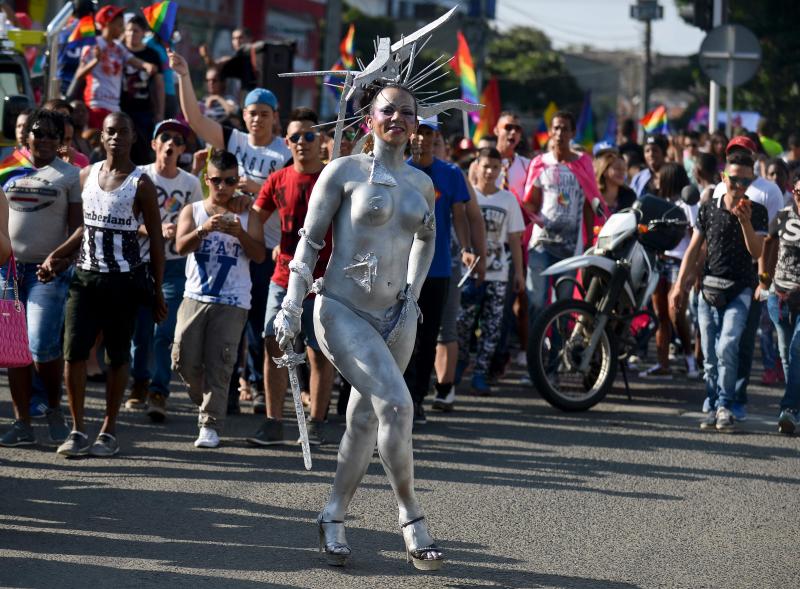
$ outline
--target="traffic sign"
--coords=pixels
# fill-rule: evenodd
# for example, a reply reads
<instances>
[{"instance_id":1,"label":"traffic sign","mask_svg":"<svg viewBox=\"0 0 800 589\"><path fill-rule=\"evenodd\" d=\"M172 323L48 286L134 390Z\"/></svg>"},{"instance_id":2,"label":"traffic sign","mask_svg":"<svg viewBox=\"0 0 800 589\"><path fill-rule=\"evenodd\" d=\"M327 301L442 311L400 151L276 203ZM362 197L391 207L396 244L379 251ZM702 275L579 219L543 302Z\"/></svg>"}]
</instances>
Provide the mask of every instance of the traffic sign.
<instances>
[{"instance_id":1,"label":"traffic sign","mask_svg":"<svg viewBox=\"0 0 800 589\"><path fill-rule=\"evenodd\" d=\"M730 87L738 86L750 80L755 74L760 66L762 53L760 45L755 35L746 27L736 24L726 24L715 28L707 34L700 48L699 60L702 71L714 81L723 86Z\"/></svg>"}]
</instances>

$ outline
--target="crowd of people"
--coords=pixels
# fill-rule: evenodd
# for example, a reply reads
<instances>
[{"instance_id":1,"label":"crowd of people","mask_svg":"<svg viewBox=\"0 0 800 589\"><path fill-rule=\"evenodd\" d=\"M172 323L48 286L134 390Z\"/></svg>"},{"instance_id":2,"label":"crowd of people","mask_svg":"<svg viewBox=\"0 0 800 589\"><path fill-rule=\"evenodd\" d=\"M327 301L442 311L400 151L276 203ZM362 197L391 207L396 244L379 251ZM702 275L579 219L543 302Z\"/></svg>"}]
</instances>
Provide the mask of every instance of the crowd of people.
<instances>
[{"instance_id":1,"label":"crowd of people","mask_svg":"<svg viewBox=\"0 0 800 589\"><path fill-rule=\"evenodd\" d=\"M475 145L463 136L445 137L438 118L418 118L413 95L396 88L377 93L363 125L371 138L361 142L348 132L341 141L342 159L332 161L333 137L312 108L300 107L280 121L275 93L222 78L223 67L204 52L206 94L198 99L185 58L163 47L143 18L106 5L97 12L98 42L85 49L69 86L84 84L83 98L53 99L17 117L17 149L33 162L32 172L7 182L0 198L0 271L6 299L13 296L12 280L26 309L32 365L7 369L15 416L0 446L35 445L32 418L44 418L59 455L108 457L119 453L116 421L122 405L160 424L168 418L173 370L180 376L198 410L197 447L217 448L226 418L248 408L265 419L247 440L256 447L288 443L282 422L288 372L274 363L290 342L309 359L300 376L311 444L330 443L327 417L338 387L337 411L360 423L341 448L360 464L357 428L376 425L384 461L406 464L396 447L404 426L368 402L371 369L410 393L410 400L385 398L415 428L427 423L426 410L455 411L458 391L487 397L510 363L524 364L529 327L550 301L573 296L573 283L561 281L557 293L543 269L591 247L600 223L596 200L605 216L630 207L648 193L680 206L690 226L679 246L660 255L660 281L651 304L656 322L644 315L632 324L638 347L627 363L645 379L705 379L702 428L729 431L747 417L747 395L756 345L761 345L764 384L785 386L777 426L783 434L797 428L800 393L800 142L793 134L783 157L767 157L759 135L742 131L730 139L718 131L651 135L638 145L632 120L622 125L615 144L597 145L591 154L575 143L575 115L559 110L548 122L549 142L534 150L516 112L502 112L492 133ZM105 381L106 414L93 443L83 416L87 381ZM336 524L360 477L346 473L319 526ZM363 325L372 327L387 345L370 344L368 338L332 339L330 330L353 330ZM413 243L408 267L393 266L391 243ZM371 368L348 363L352 346L370 346ZM702 194L699 206L682 202L681 191L694 183ZM331 559L342 559L335 533L325 534ZM385 238L366 243L357 230L386 231ZM412 524L420 511L407 496L404 517ZM62 387L66 389L71 420L62 413ZM390 137L407 133L398 153ZM409 341L408 323L424 317ZM654 339L653 363L646 365L649 340ZM248 42L247 30L238 30L236 43ZM322 204L311 195L336 193ZM340 268L341 281L325 270Z\"/></svg>"}]
</instances>

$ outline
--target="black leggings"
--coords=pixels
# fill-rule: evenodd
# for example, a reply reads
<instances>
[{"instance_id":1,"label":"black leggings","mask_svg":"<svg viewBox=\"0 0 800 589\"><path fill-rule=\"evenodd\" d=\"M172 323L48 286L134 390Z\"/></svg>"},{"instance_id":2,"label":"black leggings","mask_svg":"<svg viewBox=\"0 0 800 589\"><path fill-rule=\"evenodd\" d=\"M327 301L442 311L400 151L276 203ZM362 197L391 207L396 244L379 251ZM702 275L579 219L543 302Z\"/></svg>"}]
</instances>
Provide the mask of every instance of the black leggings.
<instances>
[{"instance_id":1,"label":"black leggings","mask_svg":"<svg viewBox=\"0 0 800 589\"><path fill-rule=\"evenodd\" d=\"M430 386L431 375L434 367L437 341L445 303L447 299L450 277L436 278L430 277L424 282L418 302L423 318L422 324L418 325L414 351L404 376L414 402L421 403L426 395Z\"/></svg>"}]
</instances>

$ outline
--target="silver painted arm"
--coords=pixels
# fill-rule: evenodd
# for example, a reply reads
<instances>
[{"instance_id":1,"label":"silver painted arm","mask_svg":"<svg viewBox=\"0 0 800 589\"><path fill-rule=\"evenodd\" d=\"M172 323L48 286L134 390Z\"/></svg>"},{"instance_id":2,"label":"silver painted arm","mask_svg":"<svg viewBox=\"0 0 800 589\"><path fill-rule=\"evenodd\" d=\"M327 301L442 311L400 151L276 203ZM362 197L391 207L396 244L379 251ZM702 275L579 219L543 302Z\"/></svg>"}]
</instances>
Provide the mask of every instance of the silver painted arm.
<instances>
[{"instance_id":1,"label":"silver painted arm","mask_svg":"<svg viewBox=\"0 0 800 589\"><path fill-rule=\"evenodd\" d=\"M284 308L275 319L276 339L282 348L288 346L300 330L300 318L302 310L302 303L312 286L310 277L319 257L319 251L324 245L324 240L334 216L341 204L343 185L339 178L341 174L340 169L347 165L347 158L335 160L327 165L316 182L309 201L308 210L301 234L301 238L290 266L290 273L287 293L284 299Z\"/></svg>"},{"instance_id":2,"label":"silver painted arm","mask_svg":"<svg viewBox=\"0 0 800 589\"><path fill-rule=\"evenodd\" d=\"M430 212L429 222L422 225L415 235L409 257L407 281L411 288L416 298L419 298L423 284L427 276L434 255L436 231L433 213L435 201L435 196L432 183L430 183L425 192L425 196Z\"/></svg>"}]
</instances>

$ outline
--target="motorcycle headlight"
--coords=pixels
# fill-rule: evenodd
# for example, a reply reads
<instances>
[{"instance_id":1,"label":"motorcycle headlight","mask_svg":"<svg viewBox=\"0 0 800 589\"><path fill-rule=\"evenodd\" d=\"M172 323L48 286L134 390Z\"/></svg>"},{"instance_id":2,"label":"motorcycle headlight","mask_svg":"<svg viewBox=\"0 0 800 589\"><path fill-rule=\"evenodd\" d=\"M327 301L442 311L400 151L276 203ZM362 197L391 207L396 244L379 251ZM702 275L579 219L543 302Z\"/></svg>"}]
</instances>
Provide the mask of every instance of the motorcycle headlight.
<instances>
[{"instance_id":1,"label":"motorcycle headlight","mask_svg":"<svg viewBox=\"0 0 800 589\"><path fill-rule=\"evenodd\" d=\"M600 236L596 243L596 250L608 251L612 241L613 236Z\"/></svg>"}]
</instances>

